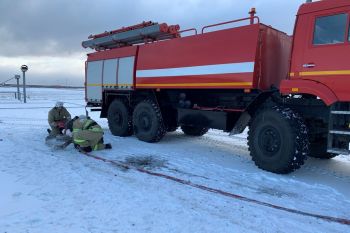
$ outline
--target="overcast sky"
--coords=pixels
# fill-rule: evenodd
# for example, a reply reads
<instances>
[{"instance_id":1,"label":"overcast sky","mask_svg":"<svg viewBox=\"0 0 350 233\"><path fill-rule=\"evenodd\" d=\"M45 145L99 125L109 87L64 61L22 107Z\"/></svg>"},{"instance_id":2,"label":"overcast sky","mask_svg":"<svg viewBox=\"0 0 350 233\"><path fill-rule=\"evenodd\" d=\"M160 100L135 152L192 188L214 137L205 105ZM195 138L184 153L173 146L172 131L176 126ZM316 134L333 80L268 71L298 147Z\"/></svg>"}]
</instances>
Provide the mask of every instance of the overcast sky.
<instances>
[{"instance_id":1,"label":"overcast sky","mask_svg":"<svg viewBox=\"0 0 350 233\"><path fill-rule=\"evenodd\" d=\"M262 22L285 32L292 34L296 12L298 8L306 0L174 0L170 1L164 0L24 0L0 0L0 83L18 73L20 65L26 64L30 67L27 75L29 84L54 84L83 85L84 69L84 63L87 53L93 50L81 48L81 42L91 34L96 34L102 32L151 20L159 23L178 24L184 29L195 27L199 29L204 25L246 17L250 8L255 6Z\"/></svg>"}]
</instances>

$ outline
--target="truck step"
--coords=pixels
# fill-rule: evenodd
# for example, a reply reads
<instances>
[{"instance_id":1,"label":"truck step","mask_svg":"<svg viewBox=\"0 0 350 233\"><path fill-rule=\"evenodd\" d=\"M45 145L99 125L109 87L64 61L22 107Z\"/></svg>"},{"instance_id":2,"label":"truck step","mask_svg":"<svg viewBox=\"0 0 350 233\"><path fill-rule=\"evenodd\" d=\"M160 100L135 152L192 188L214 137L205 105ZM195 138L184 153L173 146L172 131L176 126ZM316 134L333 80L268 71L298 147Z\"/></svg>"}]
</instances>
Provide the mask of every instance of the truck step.
<instances>
[{"instance_id":1,"label":"truck step","mask_svg":"<svg viewBox=\"0 0 350 233\"><path fill-rule=\"evenodd\" d=\"M93 112L94 111L102 111L102 108L91 108L90 110Z\"/></svg>"},{"instance_id":2,"label":"truck step","mask_svg":"<svg viewBox=\"0 0 350 233\"><path fill-rule=\"evenodd\" d=\"M346 135L350 135L350 131L340 130L331 130L329 131L331 134Z\"/></svg>"},{"instance_id":3,"label":"truck step","mask_svg":"<svg viewBox=\"0 0 350 233\"><path fill-rule=\"evenodd\" d=\"M331 111L331 114L340 115L350 115L350 111Z\"/></svg>"},{"instance_id":4,"label":"truck step","mask_svg":"<svg viewBox=\"0 0 350 233\"><path fill-rule=\"evenodd\" d=\"M328 149L327 152L330 153L339 154L348 155L350 154L350 150L341 149L337 148L331 148L333 149Z\"/></svg>"}]
</instances>

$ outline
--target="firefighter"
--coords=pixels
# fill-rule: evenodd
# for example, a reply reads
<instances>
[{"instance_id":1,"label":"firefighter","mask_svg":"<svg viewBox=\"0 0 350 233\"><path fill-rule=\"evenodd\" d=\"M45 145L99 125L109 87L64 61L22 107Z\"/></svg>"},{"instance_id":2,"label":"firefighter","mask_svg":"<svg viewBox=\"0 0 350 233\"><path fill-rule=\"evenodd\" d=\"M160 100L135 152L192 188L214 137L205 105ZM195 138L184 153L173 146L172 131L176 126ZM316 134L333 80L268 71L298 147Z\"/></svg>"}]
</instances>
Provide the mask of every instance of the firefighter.
<instances>
[{"instance_id":1,"label":"firefighter","mask_svg":"<svg viewBox=\"0 0 350 233\"><path fill-rule=\"evenodd\" d=\"M90 152L93 150L111 149L112 147L110 143L104 145L103 136L103 130L100 125L99 125L93 120L91 118L84 115L82 115L71 120L72 123L71 125L66 128L70 128L72 132L74 146L79 150L85 152Z\"/></svg>"},{"instance_id":2,"label":"firefighter","mask_svg":"<svg viewBox=\"0 0 350 233\"><path fill-rule=\"evenodd\" d=\"M48 132L50 137L54 137L60 134L61 134L65 127L65 123L66 123L71 120L71 115L63 105L63 102L59 101L57 101L54 107L49 111L48 116L48 122L51 128L52 129L47 129Z\"/></svg>"}]
</instances>

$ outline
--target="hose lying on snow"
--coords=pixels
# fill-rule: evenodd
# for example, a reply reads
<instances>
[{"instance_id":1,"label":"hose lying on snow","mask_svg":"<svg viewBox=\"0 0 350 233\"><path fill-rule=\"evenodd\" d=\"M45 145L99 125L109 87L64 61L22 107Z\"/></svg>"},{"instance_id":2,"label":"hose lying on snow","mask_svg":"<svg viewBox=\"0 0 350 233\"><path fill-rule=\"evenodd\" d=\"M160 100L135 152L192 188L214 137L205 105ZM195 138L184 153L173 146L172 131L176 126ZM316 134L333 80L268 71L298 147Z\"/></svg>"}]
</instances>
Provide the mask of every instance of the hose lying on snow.
<instances>
[{"instance_id":1,"label":"hose lying on snow","mask_svg":"<svg viewBox=\"0 0 350 233\"><path fill-rule=\"evenodd\" d=\"M203 185L197 184L178 178L160 173L150 171L124 163L119 161L115 161L104 158L88 153L82 152L87 156L92 158L98 160L115 165L124 169L132 169L137 171L143 173L153 176L159 177L179 183L185 185L213 193L220 194L220 195L256 204L292 213L324 220L326 221L339 223L345 225L350 225L350 219L346 219L329 216L310 213L294 209L284 207L257 200L239 195L231 193L217 189L208 187Z\"/></svg>"}]
</instances>

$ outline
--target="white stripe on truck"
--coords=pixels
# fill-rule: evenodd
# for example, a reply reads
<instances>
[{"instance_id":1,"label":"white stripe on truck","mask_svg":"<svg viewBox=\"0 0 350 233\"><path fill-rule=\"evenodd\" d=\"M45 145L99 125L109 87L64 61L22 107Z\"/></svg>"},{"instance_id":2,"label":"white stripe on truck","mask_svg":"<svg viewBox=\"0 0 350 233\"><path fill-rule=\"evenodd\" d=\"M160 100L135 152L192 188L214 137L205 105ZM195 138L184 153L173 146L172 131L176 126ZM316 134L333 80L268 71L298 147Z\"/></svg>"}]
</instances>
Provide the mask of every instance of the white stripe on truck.
<instances>
[{"instance_id":1,"label":"white stripe on truck","mask_svg":"<svg viewBox=\"0 0 350 233\"><path fill-rule=\"evenodd\" d=\"M223 74L242 73L247 73L254 72L254 62L244 62L240 63L219 64L215 65L195 66L190 67L172 68L159 69L145 70L136 70L136 78L155 77L163 77L180 76L203 75Z\"/></svg>"}]
</instances>

